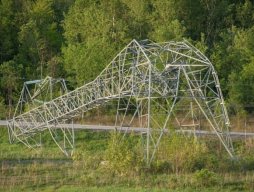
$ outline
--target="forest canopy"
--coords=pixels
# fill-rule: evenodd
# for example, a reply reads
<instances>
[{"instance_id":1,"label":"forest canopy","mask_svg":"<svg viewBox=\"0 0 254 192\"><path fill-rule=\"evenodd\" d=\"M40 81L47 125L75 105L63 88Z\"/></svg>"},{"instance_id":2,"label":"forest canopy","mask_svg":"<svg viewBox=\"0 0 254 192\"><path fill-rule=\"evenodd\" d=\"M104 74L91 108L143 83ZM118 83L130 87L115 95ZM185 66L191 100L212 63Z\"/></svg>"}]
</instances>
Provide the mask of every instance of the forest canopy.
<instances>
[{"instance_id":1,"label":"forest canopy","mask_svg":"<svg viewBox=\"0 0 254 192\"><path fill-rule=\"evenodd\" d=\"M70 87L74 88L94 79L111 60L130 40L135 39L139 40L150 39L157 42L187 39L200 49L211 61L218 72L223 92L227 102L248 109L249 105L254 107L254 3L249 0L138 0L29 0L0 0L0 117L4 118L8 109L12 108L17 102L23 83L28 80L43 78L47 76L66 78Z\"/></svg>"}]
</instances>

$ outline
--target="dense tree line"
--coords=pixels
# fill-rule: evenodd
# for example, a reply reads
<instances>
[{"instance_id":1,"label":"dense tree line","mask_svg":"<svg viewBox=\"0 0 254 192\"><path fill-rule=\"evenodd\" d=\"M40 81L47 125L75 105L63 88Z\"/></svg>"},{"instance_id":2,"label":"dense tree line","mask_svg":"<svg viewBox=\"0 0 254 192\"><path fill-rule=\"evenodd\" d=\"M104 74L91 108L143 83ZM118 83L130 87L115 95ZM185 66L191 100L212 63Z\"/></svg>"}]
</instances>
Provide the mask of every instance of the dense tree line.
<instances>
[{"instance_id":1,"label":"dense tree line","mask_svg":"<svg viewBox=\"0 0 254 192\"><path fill-rule=\"evenodd\" d=\"M0 0L0 113L3 114L3 109L14 105L17 100L23 81L42 78L48 75L54 77L65 77L72 88L78 86L95 78L121 48L125 46L131 39L150 39L158 42L163 41L188 39L205 53L214 64L218 72L226 99L229 103L233 103L243 106L254 104L254 3L249 0L116 0Z\"/></svg>"}]
</instances>

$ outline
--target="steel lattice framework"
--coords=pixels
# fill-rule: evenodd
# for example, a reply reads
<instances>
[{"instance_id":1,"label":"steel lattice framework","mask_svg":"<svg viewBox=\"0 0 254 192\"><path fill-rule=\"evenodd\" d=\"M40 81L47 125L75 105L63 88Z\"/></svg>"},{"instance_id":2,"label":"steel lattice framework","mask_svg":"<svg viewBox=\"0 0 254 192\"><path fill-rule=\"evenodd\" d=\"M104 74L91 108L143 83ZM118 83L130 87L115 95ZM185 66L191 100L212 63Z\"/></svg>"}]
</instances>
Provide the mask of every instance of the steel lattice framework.
<instances>
[{"instance_id":1,"label":"steel lattice framework","mask_svg":"<svg viewBox=\"0 0 254 192\"><path fill-rule=\"evenodd\" d=\"M117 103L117 107L114 127L118 130L122 127L139 127L146 128L145 136L146 137L145 157L149 165L153 159L162 137L165 132L169 132L169 127L175 126L184 127L184 126L195 127L198 123L197 114L202 115L212 131L214 131L230 156L234 157L234 152L231 139L229 135L229 120L216 71L210 61L197 49L188 42L184 40L183 42L175 42L155 43L148 40L137 42L136 40L132 40L93 81L24 113L14 116L8 125L11 134L18 140L31 147L29 139L39 132L48 129L61 150L67 154L66 148L73 148L74 140L74 131L63 126L61 130L64 142L57 142L54 126L60 126L68 120L94 108L113 100Z\"/></svg>"},{"instance_id":2,"label":"steel lattice framework","mask_svg":"<svg viewBox=\"0 0 254 192\"><path fill-rule=\"evenodd\" d=\"M28 111L49 101L53 99L54 97L62 95L68 92L66 84L64 79L62 78L53 78L48 76L44 79L41 79L29 81L24 82L23 87L21 91L20 97L17 104L16 108L14 112L14 117L16 116L20 116L24 111ZM31 137L28 134L25 140L25 144L30 147L32 146L28 143L32 143L26 139L29 138L38 146L39 145L32 133ZM16 138L16 137L12 129L9 129L9 139L12 144Z\"/></svg>"}]
</instances>

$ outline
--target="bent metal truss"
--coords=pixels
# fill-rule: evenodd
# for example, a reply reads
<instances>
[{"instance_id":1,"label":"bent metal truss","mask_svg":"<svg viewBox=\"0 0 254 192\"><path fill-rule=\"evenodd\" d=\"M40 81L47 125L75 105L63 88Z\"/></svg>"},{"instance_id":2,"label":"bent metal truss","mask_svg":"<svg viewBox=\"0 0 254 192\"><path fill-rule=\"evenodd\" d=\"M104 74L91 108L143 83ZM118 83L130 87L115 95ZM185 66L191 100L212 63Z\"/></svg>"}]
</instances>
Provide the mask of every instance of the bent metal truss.
<instances>
[{"instance_id":1,"label":"bent metal truss","mask_svg":"<svg viewBox=\"0 0 254 192\"><path fill-rule=\"evenodd\" d=\"M187 41L179 42L175 42L155 43L148 40L140 41L132 40L93 81L78 88L19 115L14 116L8 123L9 131L12 137L30 147L32 138L38 133L47 130L51 133L52 137L59 147L64 153L68 154L67 148L73 149L74 145L74 131L69 128L64 126L66 121L75 117L96 107L115 101L116 105L115 129L119 130L123 127L139 127L145 130L145 157L148 164L153 160L159 145L161 139L165 132L170 132L169 127L178 127L183 128L184 126L195 127L198 123L198 117L202 116L211 130L215 132L218 138L230 156L234 157L234 152L231 139L229 133L229 120L217 74L211 62L196 48ZM55 127L60 127L63 140L57 141L57 135Z\"/></svg>"}]
</instances>

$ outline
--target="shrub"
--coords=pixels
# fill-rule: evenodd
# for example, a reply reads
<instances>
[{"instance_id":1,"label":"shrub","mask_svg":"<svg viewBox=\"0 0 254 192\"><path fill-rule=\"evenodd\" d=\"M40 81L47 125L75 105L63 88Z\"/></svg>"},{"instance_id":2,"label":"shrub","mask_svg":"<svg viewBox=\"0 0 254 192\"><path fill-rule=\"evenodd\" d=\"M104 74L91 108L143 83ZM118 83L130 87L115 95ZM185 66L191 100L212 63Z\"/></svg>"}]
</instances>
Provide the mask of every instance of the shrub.
<instances>
[{"instance_id":1,"label":"shrub","mask_svg":"<svg viewBox=\"0 0 254 192\"><path fill-rule=\"evenodd\" d=\"M142 162L141 160L142 158L140 153L138 153L138 147L133 136L129 136L124 138L121 134L117 132L113 132L112 134L111 132L111 136L106 153L106 159L108 162L107 166L109 170L118 174L123 175L127 174L130 171L135 171L139 170L139 166L140 166Z\"/></svg>"},{"instance_id":2,"label":"shrub","mask_svg":"<svg viewBox=\"0 0 254 192\"><path fill-rule=\"evenodd\" d=\"M187 137L183 135L176 134L172 134L169 139L165 138L161 143L158 153L158 159L163 159L164 161L168 161L171 166L173 172L177 173L179 172L183 172L196 170L204 168L206 165L206 161L207 149L206 145L198 141L197 140L196 138L192 137Z\"/></svg>"},{"instance_id":3,"label":"shrub","mask_svg":"<svg viewBox=\"0 0 254 192\"><path fill-rule=\"evenodd\" d=\"M172 168L172 164L168 161L164 161L156 160L158 161L152 162L150 169L151 170L154 172L159 173L167 173L171 172Z\"/></svg>"},{"instance_id":4,"label":"shrub","mask_svg":"<svg viewBox=\"0 0 254 192\"><path fill-rule=\"evenodd\" d=\"M195 182L196 186L203 187L211 186L219 183L219 179L220 180L218 175L217 174L213 172L208 170L209 169L203 169L196 171L194 175L194 184Z\"/></svg>"}]
</instances>

